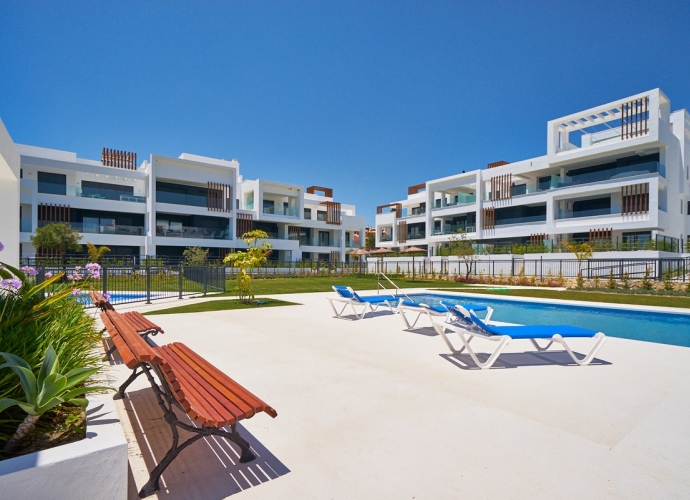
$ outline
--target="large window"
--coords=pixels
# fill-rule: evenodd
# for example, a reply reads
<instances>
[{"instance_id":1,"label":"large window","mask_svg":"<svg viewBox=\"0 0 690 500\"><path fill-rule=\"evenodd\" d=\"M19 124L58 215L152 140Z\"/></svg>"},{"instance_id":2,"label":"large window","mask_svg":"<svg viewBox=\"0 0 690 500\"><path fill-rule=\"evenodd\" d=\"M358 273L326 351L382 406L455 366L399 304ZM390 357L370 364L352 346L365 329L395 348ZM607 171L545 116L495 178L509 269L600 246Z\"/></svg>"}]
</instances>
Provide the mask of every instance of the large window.
<instances>
[{"instance_id":1,"label":"large window","mask_svg":"<svg viewBox=\"0 0 690 500\"><path fill-rule=\"evenodd\" d=\"M192 206L207 207L207 195L208 191L207 187L200 187L183 185L157 181L156 184L156 198L157 202Z\"/></svg>"},{"instance_id":2,"label":"large window","mask_svg":"<svg viewBox=\"0 0 690 500\"><path fill-rule=\"evenodd\" d=\"M38 171L38 192L41 193L62 195L66 195L66 175L43 172Z\"/></svg>"}]
</instances>

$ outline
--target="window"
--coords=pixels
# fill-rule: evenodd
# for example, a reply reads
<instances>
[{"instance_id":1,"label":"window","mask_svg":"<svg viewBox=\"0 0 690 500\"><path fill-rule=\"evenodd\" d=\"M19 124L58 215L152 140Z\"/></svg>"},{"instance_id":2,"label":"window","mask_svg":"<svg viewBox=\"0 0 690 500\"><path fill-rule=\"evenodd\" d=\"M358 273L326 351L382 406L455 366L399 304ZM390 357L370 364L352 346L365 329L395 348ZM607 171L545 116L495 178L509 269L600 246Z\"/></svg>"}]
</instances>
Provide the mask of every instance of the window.
<instances>
[{"instance_id":1,"label":"window","mask_svg":"<svg viewBox=\"0 0 690 500\"><path fill-rule=\"evenodd\" d=\"M309 220L311 220L312 215L311 214L311 209L309 208L305 208L304 211L304 219Z\"/></svg>"},{"instance_id":2,"label":"window","mask_svg":"<svg viewBox=\"0 0 690 500\"><path fill-rule=\"evenodd\" d=\"M38 192L41 193L62 195L66 195L66 175L49 173L38 171Z\"/></svg>"},{"instance_id":3,"label":"window","mask_svg":"<svg viewBox=\"0 0 690 500\"><path fill-rule=\"evenodd\" d=\"M263 213L270 214L274 214L275 209L273 200L263 200Z\"/></svg>"},{"instance_id":4,"label":"window","mask_svg":"<svg viewBox=\"0 0 690 500\"><path fill-rule=\"evenodd\" d=\"M327 213L324 211L317 211L317 220L320 221L326 221L326 217Z\"/></svg>"},{"instance_id":5,"label":"window","mask_svg":"<svg viewBox=\"0 0 690 500\"><path fill-rule=\"evenodd\" d=\"M82 197L87 197L114 200L121 200L123 196L132 198L133 194L133 186L125 186L113 184L87 181L81 181L82 193Z\"/></svg>"},{"instance_id":6,"label":"window","mask_svg":"<svg viewBox=\"0 0 690 500\"><path fill-rule=\"evenodd\" d=\"M526 184L523 184L519 185L512 185L512 196L515 196L522 195L526 194L527 188L526 190L527 186Z\"/></svg>"}]
</instances>

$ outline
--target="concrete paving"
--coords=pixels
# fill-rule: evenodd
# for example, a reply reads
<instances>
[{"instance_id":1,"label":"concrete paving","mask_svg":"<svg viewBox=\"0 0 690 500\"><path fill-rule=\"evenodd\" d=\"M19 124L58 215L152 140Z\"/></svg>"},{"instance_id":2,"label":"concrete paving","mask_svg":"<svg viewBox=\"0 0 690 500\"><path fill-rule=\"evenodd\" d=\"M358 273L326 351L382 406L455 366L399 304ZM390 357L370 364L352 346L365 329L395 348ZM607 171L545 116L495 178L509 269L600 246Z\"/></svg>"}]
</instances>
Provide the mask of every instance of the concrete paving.
<instances>
[{"instance_id":1,"label":"concrete paving","mask_svg":"<svg viewBox=\"0 0 690 500\"><path fill-rule=\"evenodd\" d=\"M690 348L609 338L592 366L575 367L563 351L535 353L529 341L513 341L491 370L478 370L465 355L450 356L443 341L429 328L408 332L399 317L385 312L357 321L335 319L326 299L332 293L277 295L303 305L261 309L151 316L167 332L154 338L158 344L182 341L275 408L277 419L261 414L242 422L242 432L260 456L254 463L239 464L233 447L216 440L202 441L185 450L164 475L159 498L219 499L229 497L247 499L307 498L342 499L571 498L690 498ZM132 499L170 443L170 434L145 380L141 378L130 388L128 399L119 403L130 444ZM129 371L122 365L113 365L109 373L115 380L125 380ZM591 341L575 339L572 346L580 353L588 351ZM189 302L182 301L171 304L132 305L137 311Z\"/></svg>"}]
</instances>

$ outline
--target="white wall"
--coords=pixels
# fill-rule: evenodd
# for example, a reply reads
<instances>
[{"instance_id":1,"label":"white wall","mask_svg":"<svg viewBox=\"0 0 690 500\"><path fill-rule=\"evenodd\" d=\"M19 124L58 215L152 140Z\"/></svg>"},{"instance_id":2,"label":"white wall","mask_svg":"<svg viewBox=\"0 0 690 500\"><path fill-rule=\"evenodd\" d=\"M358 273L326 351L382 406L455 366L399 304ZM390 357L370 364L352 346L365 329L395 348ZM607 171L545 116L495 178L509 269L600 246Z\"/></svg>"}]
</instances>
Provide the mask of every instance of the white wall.
<instances>
[{"instance_id":1,"label":"white wall","mask_svg":"<svg viewBox=\"0 0 690 500\"><path fill-rule=\"evenodd\" d=\"M13 142L1 119L0 121L0 240L5 248L0 256L0 260L14 266L19 265L19 217L20 195L19 181L20 175L20 157Z\"/></svg>"}]
</instances>

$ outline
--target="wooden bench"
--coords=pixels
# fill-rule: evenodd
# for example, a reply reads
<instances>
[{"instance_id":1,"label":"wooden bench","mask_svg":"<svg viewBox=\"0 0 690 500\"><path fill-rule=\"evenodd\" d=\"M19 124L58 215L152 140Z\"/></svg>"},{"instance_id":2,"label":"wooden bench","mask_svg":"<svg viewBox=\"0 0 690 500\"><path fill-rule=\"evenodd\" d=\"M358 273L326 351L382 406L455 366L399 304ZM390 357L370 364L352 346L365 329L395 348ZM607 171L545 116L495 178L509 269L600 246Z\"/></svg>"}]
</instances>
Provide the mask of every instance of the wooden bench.
<instances>
[{"instance_id":1,"label":"wooden bench","mask_svg":"<svg viewBox=\"0 0 690 500\"><path fill-rule=\"evenodd\" d=\"M118 390L116 397L123 398L127 387L141 374L145 374L163 411L165 421L170 424L173 436L173 443L166 455L152 471L149 480L139 493L142 498L150 495L159 489L159 480L162 473L184 448L203 437L214 435L223 437L236 444L241 449L240 462L245 463L255 458L248 444L235 429L238 421L251 417L260 412L264 412L275 418L277 414L275 410L182 343L176 342L159 347L152 346L136 332L124 317L113 310L107 310L101 313L102 320L124 362L133 372ZM172 408L176 406L200 425L194 426L180 421ZM186 441L179 445L178 427L195 434ZM229 431L222 428L230 425ZM159 383L153 378L154 373Z\"/></svg>"},{"instance_id":2,"label":"wooden bench","mask_svg":"<svg viewBox=\"0 0 690 500\"><path fill-rule=\"evenodd\" d=\"M160 333L165 333L162 328L149 320L137 311L123 313L124 318L136 332L144 338L150 335L154 336ZM99 308L103 311L109 310L114 311L114 307L110 303L101 293L92 290L89 293L91 299L95 306ZM103 339L104 349L106 352L106 356L110 356L116 349L115 345L109 348Z\"/></svg>"}]
</instances>

